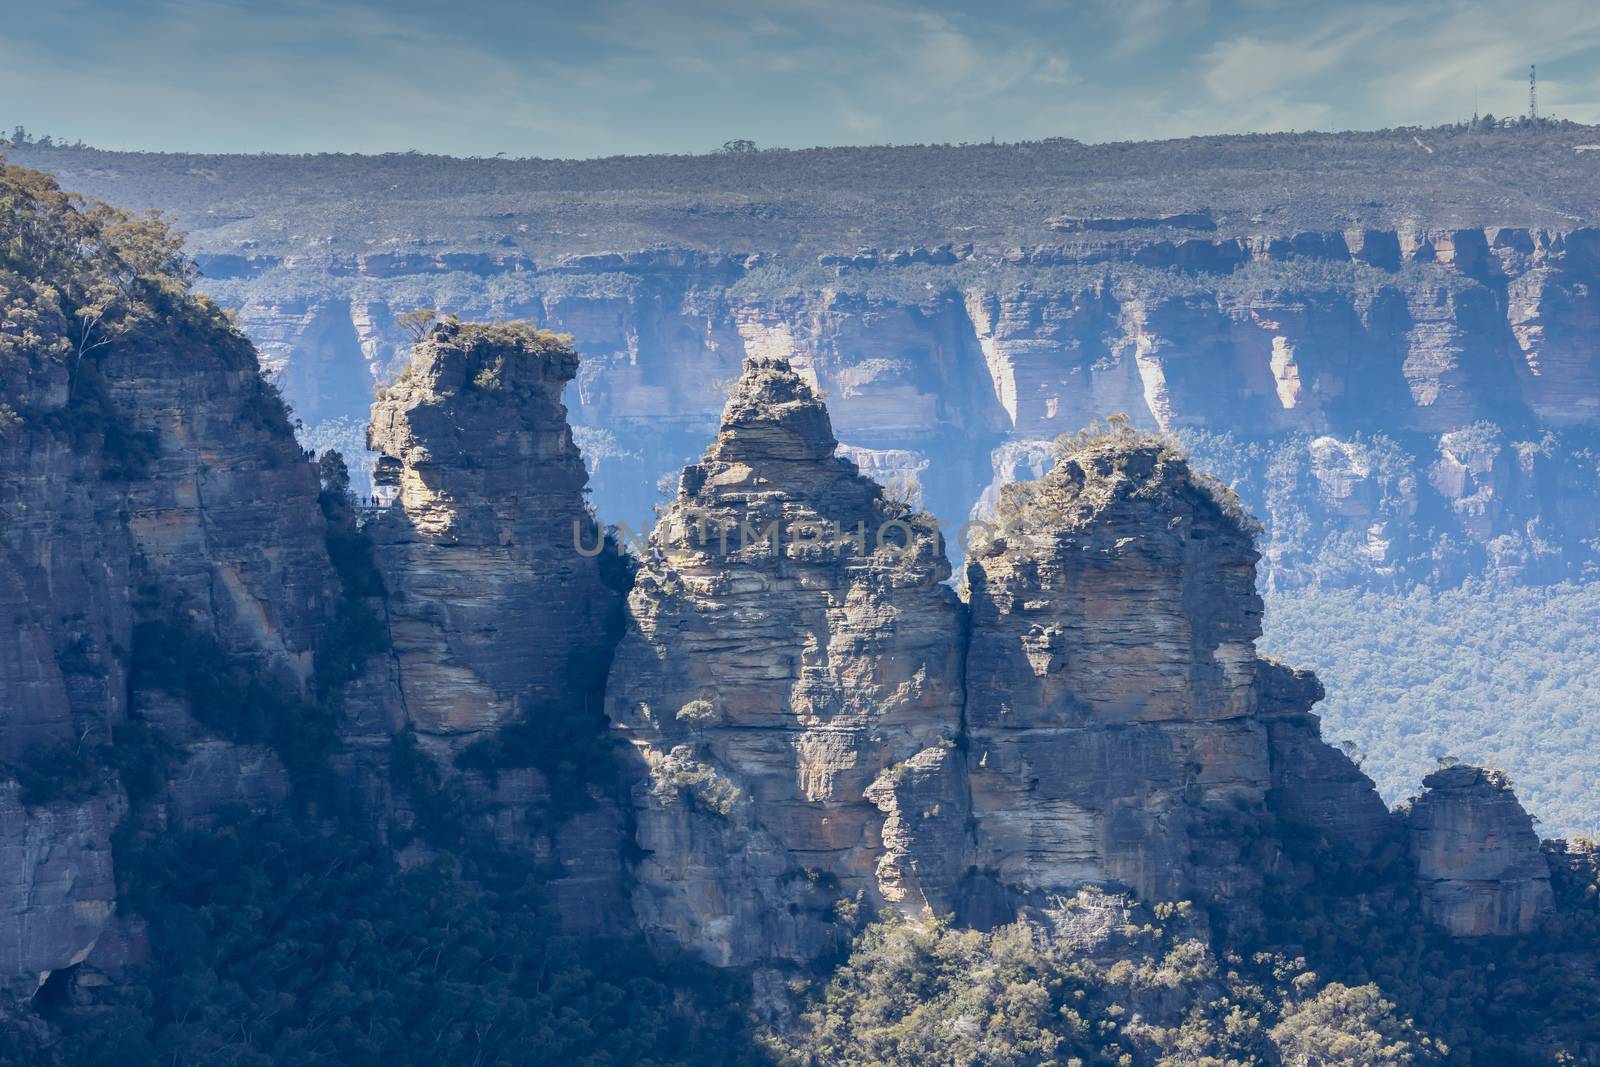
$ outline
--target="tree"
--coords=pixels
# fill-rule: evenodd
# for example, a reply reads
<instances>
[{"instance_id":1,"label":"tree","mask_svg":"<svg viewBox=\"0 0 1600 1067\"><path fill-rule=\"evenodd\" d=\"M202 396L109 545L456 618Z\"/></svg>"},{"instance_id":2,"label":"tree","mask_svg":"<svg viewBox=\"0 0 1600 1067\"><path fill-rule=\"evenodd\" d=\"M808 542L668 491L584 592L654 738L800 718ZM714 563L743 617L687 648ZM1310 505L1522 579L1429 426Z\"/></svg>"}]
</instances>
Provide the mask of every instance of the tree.
<instances>
[{"instance_id":1,"label":"tree","mask_svg":"<svg viewBox=\"0 0 1600 1067\"><path fill-rule=\"evenodd\" d=\"M396 321L412 338L414 342L420 342L426 338L438 317L438 313L432 308L422 308L405 313L399 316Z\"/></svg>"},{"instance_id":2,"label":"tree","mask_svg":"<svg viewBox=\"0 0 1600 1067\"><path fill-rule=\"evenodd\" d=\"M1354 987L1331 983L1272 1028L1270 1034L1285 1064L1294 1067L1329 1067L1356 1063L1377 1067L1403 1067L1419 1062L1422 1040L1410 1021L1396 1018L1393 1005L1382 997L1375 983Z\"/></svg>"},{"instance_id":3,"label":"tree","mask_svg":"<svg viewBox=\"0 0 1600 1067\"><path fill-rule=\"evenodd\" d=\"M330 449L322 453L319 462L319 475L323 491L343 495L349 493L350 481L348 467L341 453L336 450Z\"/></svg>"}]
</instances>

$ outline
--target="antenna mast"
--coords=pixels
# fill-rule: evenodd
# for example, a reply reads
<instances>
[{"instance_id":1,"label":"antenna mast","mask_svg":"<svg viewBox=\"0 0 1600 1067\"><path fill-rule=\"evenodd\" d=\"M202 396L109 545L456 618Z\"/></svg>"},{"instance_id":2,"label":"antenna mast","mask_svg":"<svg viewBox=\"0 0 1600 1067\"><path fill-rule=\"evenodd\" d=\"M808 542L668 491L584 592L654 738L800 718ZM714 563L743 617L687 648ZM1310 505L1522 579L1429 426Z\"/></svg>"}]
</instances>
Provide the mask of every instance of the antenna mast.
<instances>
[{"instance_id":1,"label":"antenna mast","mask_svg":"<svg viewBox=\"0 0 1600 1067\"><path fill-rule=\"evenodd\" d=\"M1536 90L1536 65L1530 64L1529 83L1529 99L1528 114L1530 121L1537 122L1538 118Z\"/></svg>"}]
</instances>

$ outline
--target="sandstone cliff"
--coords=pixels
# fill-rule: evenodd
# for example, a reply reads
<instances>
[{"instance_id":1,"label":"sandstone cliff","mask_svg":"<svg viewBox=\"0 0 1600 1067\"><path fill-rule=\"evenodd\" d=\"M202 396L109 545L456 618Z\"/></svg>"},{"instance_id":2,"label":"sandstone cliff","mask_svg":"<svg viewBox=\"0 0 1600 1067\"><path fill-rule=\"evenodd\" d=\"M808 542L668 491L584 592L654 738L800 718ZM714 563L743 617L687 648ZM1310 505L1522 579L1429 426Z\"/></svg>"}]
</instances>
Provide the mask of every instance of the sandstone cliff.
<instances>
[{"instance_id":1,"label":"sandstone cliff","mask_svg":"<svg viewBox=\"0 0 1600 1067\"><path fill-rule=\"evenodd\" d=\"M491 730L542 708L580 703L605 665L605 650L597 648L617 599L601 580L601 535L582 495L588 476L566 421L560 393L577 369L578 357L562 338L531 330L442 323L417 345L411 364L373 406L369 439L395 486L394 504L369 528L389 596L389 625L406 721L424 735L453 736Z\"/></svg>"},{"instance_id":2,"label":"sandstone cliff","mask_svg":"<svg viewBox=\"0 0 1600 1067\"><path fill-rule=\"evenodd\" d=\"M120 813L115 798L100 797L41 805L25 805L15 782L0 784L0 932L0 978L6 993L30 997L55 970L81 963L94 949L115 909L116 891L110 840Z\"/></svg>"},{"instance_id":3,"label":"sandstone cliff","mask_svg":"<svg viewBox=\"0 0 1600 1067\"><path fill-rule=\"evenodd\" d=\"M316 685L314 651L334 615L339 586L325 548L316 472L294 441L283 403L259 376L252 346L210 305L187 296L183 264L158 231L139 228L113 212L93 216L39 175L7 167L0 179L9 226L33 236L0 270L0 608L11 622L0 642L0 755L28 781L25 789L5 786L7 871L0 902L7 923L0 979L28 984L85 958L114 907L110 836L128 806L107 756L129 726L160 729L181 758L206 752L241 709L197 706L179 673L154 667L182 662L190 679L225 664L256 675L289 700L309 698ZM199 759L157 801L157 818L202 814L206 797L236 799L230 765ZM70 258L63 253L75 238L95 251Z\"/></svg>"},{"instance_id":4,"label":"sandstone cliff","mask_svg":"<svg viewBox=\"0 0 1600 1067\"><path fill-rule=\"evenodd\" d=\"M1269 795L1350 851L1367 851L1382 833L1386 814L1370 783L1338 752L1321 743L1309 709L1321 693L1313 678L1256 657L1262 607L1255 586L1254 530L1228 489L1192 475L1183 457L1166 443L1121 426L1102 436L1058 442L1055 467L1039 481L1012 485L1001 498L994 530L974 545L965 575L973 615L967 661L966 741L978 870L1015 893L1036 898L1087 883L1120 885L1150 899L1249 898L1273 849L1259 838L1270 831ZM1301 778L1337 795L1342 804L1304 794Z\"/></svg>"},{"instance_id":5,"label":"sandstone cliff","mask_svg":"<svg viewBox=\"0 0 1600 1067\"><path fill-rule=\"evenodd\" d=\"M1429 131L1426 154L1402 131L1101 146L1068 143L855 150L578 162L441 160L180 158L33 146L21 151L96 193L178 210L193 230L209 292L239 312L306 423L324 434L364 414L370 386L403 366L409 345L397 316L423 305L482 320L518 318L574 334L585 361L572 401L574 423L594 431L598 510L638 528L657 501L656 482L696 456L746 355L781 355L831 397L837 434L872 469L915 477L928 508L955 522L982 496L1005 449L1035 446L1113 412L1189 436L1229 434L1226 478L1267 526L1264 566L1270 585L1454 585L1472 574L1537 584L1579 575L1592 564L1600 516L1569 501L1600 494L1586 451L1600 430L1599 383L1586 342L1596 318L1597 230L1581 127ZM1431 474L1452 448L1441 439L1483 422L1497 427L1508 451L1537 452L1531 478L1506 479L1506 462L1460 497ZM449 193L366 211L395 184L423 188L447 172ZM1331 446L1349 457L1350 496L1325 479ZM1377 467L1359 461L1364 449L1386 456Z\"/></svg>"},{"instance_id":6,"label":"sandstone cliff","mask_svg":"<svg viewBox=\"0 0 1600 1067\"><path fill-rule=\"evenodd\" d=\"M726 405L720 432L702 460L684 470L679 495L655 524L629 603L630 629L618 651L607 696L609 716L633 749L639 869L635 904L641 920L723 963L816 957L842 936L833 909L838 900L946 912L966 863L964 789L955 745L961 712L960 605L946 584L950 567L909 509L893 503L849 461L838 457L828 415L812 388L781 358L751 358Z\"/></svg>"},{"instance_id":7,"label":"sandstone cliff","mask_svg":"<svg viewBox=\"0 0 1600 1067\"><path fill-rule=\"evenodd\" d=\"M915 475L929 507L953 521L978 503L1003 448L1033 445L1112 413L1128 412L1138 425L1194 435L1229 434L1230 480L1267 525L1269 579L1275 584L1453 584L1474 573L1542 583L1581 572L1597 527L1593 510L1562 507L1547 485L1558 469L1573 467L1600 427L1587 396L1594 391L1575 341L1592 311L1575 296L1590 270L1582 233L1522 230L1529 249L1480 262L1428 257L1426 241L1407 248L1391 266L1308 251L1291 239L1276 253L1270 240L1206 239L1240 249L1214 267L1181 268L1148 259L1160 238L1134 230L1087 263L1080 245L981 248L957 263L799 269L765 260L699 272L672 255L639 254L623 274L585 274L601 264L538 267L518 276L523 298L497 306L480 277L414 298L480 316L514 314L577 335L587 363L573 406L576 424L608 431L614 443L595 492L602 511L637 524L648 514L657 480L693 452L695 436L713 430L722 393L744 355L779 355L830 396L840 440ZM1448 486L1430 475L1451 447L1443 438L1481 424L1497 428L1507 445L1546 442L1542 480L1482 487L1489 512L1464 511ZM1348 452L1376 441L1393 453L1386 469L1368 474L1378 494L1329 501L1322 481L1307 475L1293 492L1273 492L1269 460L1316 469L1330 441ZM388 297L378 282L342 332L388 349L399 343L393 317L407 306L397 278ZM315 321L285 366L327 364L326 323ZM311 403L326 386L285 380ZM282 320L262 311L259 330L278 337ZM1440 533L1455 541L1447 560L1434 559ZM231 282L229 300L249 299L250 285ZM1507 555L1548 554L1531 568ZM1502 228L1495 237L1512 248L1514 231Z\"/></svg>"}]
</instances>

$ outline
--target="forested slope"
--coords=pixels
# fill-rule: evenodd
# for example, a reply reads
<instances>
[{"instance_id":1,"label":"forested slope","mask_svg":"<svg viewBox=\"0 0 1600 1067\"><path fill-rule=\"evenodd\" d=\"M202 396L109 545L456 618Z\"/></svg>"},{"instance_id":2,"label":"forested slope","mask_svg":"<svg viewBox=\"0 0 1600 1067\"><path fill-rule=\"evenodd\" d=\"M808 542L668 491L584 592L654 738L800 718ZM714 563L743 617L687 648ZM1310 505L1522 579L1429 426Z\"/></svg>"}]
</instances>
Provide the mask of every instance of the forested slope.
<instances>
[{"instance_id":1,"label":"forested slope","mask_svg":"<svg viewBox=\"0 0 1600 1067\"><path fill-rule=\"evenodd\" d=\"M1329 693L1320 708L1328 738L1353 741L1357 757L1391 804L1407 799L1421 777L1445 758L1506 769L1545 836L1596 835L1600 823L1600 584L1505 589L1470 582L1458 589L1436 592L1418 588L1402 593L1300 590L1269 596L1263 648L1283 661L1315 668Z\"/></svg>"}]
</instances>

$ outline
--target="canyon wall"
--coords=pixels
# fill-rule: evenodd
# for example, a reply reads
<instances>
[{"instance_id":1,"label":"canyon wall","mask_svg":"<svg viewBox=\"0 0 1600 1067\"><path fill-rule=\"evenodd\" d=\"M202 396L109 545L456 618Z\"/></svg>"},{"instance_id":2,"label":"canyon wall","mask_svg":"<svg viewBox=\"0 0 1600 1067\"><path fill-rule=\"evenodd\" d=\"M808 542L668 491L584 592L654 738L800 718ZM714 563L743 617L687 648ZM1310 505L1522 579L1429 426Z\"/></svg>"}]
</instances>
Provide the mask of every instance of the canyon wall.
<instances>
[{"instance_id":1,"label":"canyon wall","mask_svg":"<svg viewBox=\"0 0 1600 1067\"><path fill-rule=\"evenodd\" d=\"M573 336L584 361L567 397L602 519L640 529L715 429L724 396L747 355L784 357L828 398L837 435L861 467L957 524L1055 436L1120 411L1140 427L1172 430L1265 521L1263 572L1267 586L1452 586L1471 576L1539 584L1592 574L1596 561L1600 368L1591 340L1600 314L1600 231L1588 127L1550 122L1514 130L1477 126L1086 145L1062 138L1024 144L809 150L590 160L148 155L25 143L8 150L93 195L172 211L189 231L207 292L238 312L314 441L357 444L372 386L390 383L410 348L398 316L420 306L484 321L523 319Z\"/></svg>"},{"instance_id":2,"label":"canyon wall","mask_svg":"<svg viewBox=\"0 0 1600 1067\"><path fill-rule=\"evenodd\" d=\"M1253 526L1232 491L1195 473L1168 441L1124 424L1041 448L1006 439L1001 392L969 412L971 433L997 434L1007 470L1042 476L991 495L994 520L967 563L964 601L922 501L939 495L935 452L876 440L841 446L822 393L835 389L846 418L909 433L942 410L918 370L872 348L865 322L898 345L924 327L943 338L927 358L959 377L990 363L952 324L971 312L965 299L917 311L849 302L787 330L750 316L736 332L767 347L739 361L714 434L630 565L602 536L584 498L586 472L561 394L583 365L568 340L527 325L432 324L370 412L386 508L357 505L331 456L314 465L248 342L213 304L190 295L170 245L118 245L153 230L100 230L44 179L6 169L7 195L79 240L34 250L0 272L0 592L14 622L0 646L1 979L22 998L81 965L108 982L141 950L137 917L118 913L116 830L147 836L289 805L310 821L347 809L410 864L444 856L428 818L460 813L458 837L540 864L560 915L581 934L641 927L722 965L811 961L844 943L856 917L883 908L986 926L1089 883L1215 903L1249 926L1265 876L1294 873L1284 832L1306 833L1353 870L1405 832L1427 917L1459 936L1529 932L1549 910L1549 867L1504 782L1471 768L1439 773L1403 821L1384 812L1369 779L1318 735L1315 678L1256 656L1261 610ZM1464 523L1494 522L1493 478L1524 469L1501 457L1490 430L1448 430L1432 478L1456 494ZM608 258L604 268L712 269L702 258ZM665 395L703 389L721 365L650 382ZM1364 458L1330 445L1322 469L1341 486ZM908 267L959 267L966 251L911 259ZM900 483L889 494L862 467Z\"/></svg>"},{"instance_id":3,"label":"canyon wall","mask_svg":"<svg viewBox=\"0 0 1600 1067\"><path fill-rule=\"evenodd\" d=\"M510 273L397 276L362 281L360 301L328 293L297 341L279 306L261 302L253 288L282 284L285 268L215 287L241 310L246 329L282 339L285 385L298 410L328 414L364 402L350 360L400 345L394 317L417 303L469 315L518 317L575 335L586 362L570 401L596 472L596 501L607 520L641 524L658 498L658 482L693 455L694 440L713 429L722 394L746 354L784 357L829 398L839 436L875 474L912 487L920 501L945 520L964 519L1003 476L1007 456L1114 413L1128 413L1139 426L1180 432L1216 460L1265 523L1269 585L1453 585L1468 574L1541 583L1588 574L1598 521L1593 509L1571 504L1600 490L1589 451L1600 428L1600 369L1591 349L1596 232L1510 229L1365 234L1366 246L1393 246L1394 259L1351 252L1341 233L1246 239L1190 238L1209 251L1196 259L1160 251L1169 243L1131 231L1113 245L979 249L952 263L776 266L757 256L708 262L661 249L597 263L516 264ZM381 356L364 364L383 382L394 364ZM347 338L342 349L326 341L331 315ZM1476 442L1464 460L1461 435Z\"/></svg>"}]
</instances>

